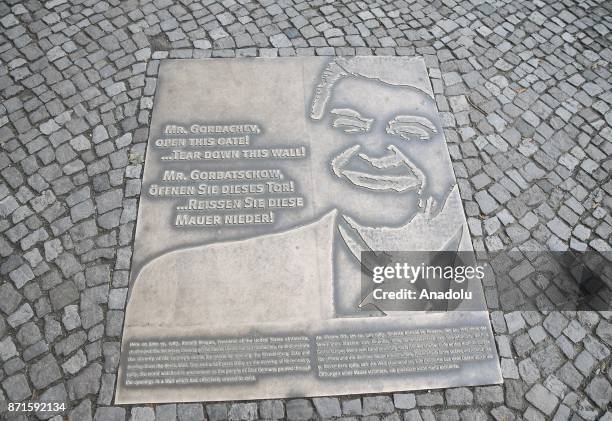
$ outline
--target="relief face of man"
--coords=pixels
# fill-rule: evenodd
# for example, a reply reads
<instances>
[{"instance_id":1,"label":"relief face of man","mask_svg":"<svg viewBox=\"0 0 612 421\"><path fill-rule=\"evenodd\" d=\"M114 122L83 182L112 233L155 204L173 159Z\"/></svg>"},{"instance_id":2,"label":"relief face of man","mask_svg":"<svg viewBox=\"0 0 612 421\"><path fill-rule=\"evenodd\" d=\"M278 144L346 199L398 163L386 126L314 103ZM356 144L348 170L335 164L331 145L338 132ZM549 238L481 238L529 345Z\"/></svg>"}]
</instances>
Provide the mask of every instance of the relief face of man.
<instances>
[{"instance_id":1,"label":"relief face of man","mask_svg":"<svg viewBox=\"0 0 612 421\"><path fill-rule=\"evenodd\" d=\"M313 99L310 118L326 125L326 135L312 143L313 163L321 162L326 168L316 168L316 172L323 172L331 176L328 192L330 197L320 197L321 202L332 200L343 216L348 216L360 225L372 227L397 227L407 223L419 210L433 216L440 211L454 183L443 159L446 153L441 127L430 117L436 114L435 102L427 93L410 83L411 75L402 76L402 69L375 68L370 57L338 58L328 64L322 74Z\"/></svg>"}]
</instances>

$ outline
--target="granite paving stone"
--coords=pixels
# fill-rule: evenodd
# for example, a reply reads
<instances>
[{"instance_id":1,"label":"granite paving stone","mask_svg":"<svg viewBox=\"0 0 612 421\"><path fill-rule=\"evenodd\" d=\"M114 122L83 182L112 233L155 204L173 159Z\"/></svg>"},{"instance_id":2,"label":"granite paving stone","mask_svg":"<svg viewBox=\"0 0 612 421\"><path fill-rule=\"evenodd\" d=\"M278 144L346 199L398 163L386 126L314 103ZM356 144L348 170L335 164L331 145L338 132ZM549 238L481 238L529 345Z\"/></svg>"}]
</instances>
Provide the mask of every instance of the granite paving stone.
<instances>
[{"instance_id":1,"label":"granite paving stone","mask_svg":"<svg viewBox=\"0 0 612 421\"><path fill-rule=\"evenodd\" d=\"M177 418L177 408L176 404L164 404L162 405L157 405L155 408L155 421L175 421Z\"/></svg>"},{"instance_id":2,"label":"granite paving stone","mask_svg":"<svg viewBox=\"0 0 612 421\"><path fill-rule=\"evenodd\" d=\"M17 349L14 342L12 338L7 336L0 342L0 358L4 362L17 355Z\"/></svg>"},{"instance_id":3,"label":"granite paving stone","mask_svg":"<svg viewBox=\"0 0 612 421\"><path fill-rule=\"evenodd\" d=\"M355 398L351 399L342 400L342 414L345 416L356 416L362 414L362 403L360 398ZM415 403L416 405L416 400Z\"/></svg>"},{"instance_id":4,"label":"granite paving stone","mask_svg":"<svg viewBox=\"0 0 612 421\"><path fill-rule=\"evenodd\" d=\"M31 396L32 393L26 378L24 374L16 374L10 377L9 377L2 381L2 386L7 396L11 401L15 402L19 402Z\"/></svg>"},{"instance_id":5,"label":"granite paving stone","mask_svg":"<svg viewBox=\"0 0 612 421\"><path fill-rule=\"evenodd\" d=\"M126 410L125 408L117 407L98 407L95 412L94 421L121 421L125 420Z\"/></svg>"},{"instance_id":6,"label":"granite paving stone","mask_svg":"<svg viewBox=\"0 0 612 421\"><path fill-rule=\"evenodd\" d=\"M558 398L551 393L543 386L539 384L535 384L525 395L526 400L528 401L545 414L550 416L555 409L559 401Z\"/></svg>"},{"instance_id":7,"label":"granite paving stone","mask_svg":"<svg viewBox=\"0 0 612 421\"><path fill-rule=\"evenodd\" d=\"M319 415L324 418L340 417L342 414L339 401L337 398L314 398L313 401L316 410Z\"/></svg>"},{"instance_id":8,"label":"granite paving stone","mask_svg":"<svg viewBox=\"0 0 612 421\"><path fill-rule=\"evenodd\" d=\"M304 399L293 399L286 402L286 411L287 419L296 421L309 420L313 417L314 413L314 409L312 405L308 400Z\"/></svg>"},{"instance_id":9,"label":"granite paving stone","mask_svg":"<svg viewBox=\"0 0 612 421\"><path fill-rule=\"evenodd\" d=\"M132 407L131 410L129 419L135 421L155 421L155 412L153 408L147 407Z\"/></svg>"},{"instance_id":10,"label":"granite paving stone","mask_svg":"<svg viewBox=\"0 0 612 421\"><path fill-rule=\"evenodd\" d=\"M394 404L395 408L402 409L413 409L416 405L416 398L414 394L410 393L397 393L393 395Z\"/></svg>"},{"instance_id":11,"label":"granite paving stone","mask_svg":"<svg viewBox=\"0 0 612 421\"><path fill-rule=\"evenodd\" d=\"M259 417L266 419L280 419L284 418L285 414L284 403L280 400L267 400L259 402ZM209 419L212 419L210 412L209 413ZM208 405L207 410L208 412ZM217 418L220 419L221 417Z\"/></svg>"}]
</instances>

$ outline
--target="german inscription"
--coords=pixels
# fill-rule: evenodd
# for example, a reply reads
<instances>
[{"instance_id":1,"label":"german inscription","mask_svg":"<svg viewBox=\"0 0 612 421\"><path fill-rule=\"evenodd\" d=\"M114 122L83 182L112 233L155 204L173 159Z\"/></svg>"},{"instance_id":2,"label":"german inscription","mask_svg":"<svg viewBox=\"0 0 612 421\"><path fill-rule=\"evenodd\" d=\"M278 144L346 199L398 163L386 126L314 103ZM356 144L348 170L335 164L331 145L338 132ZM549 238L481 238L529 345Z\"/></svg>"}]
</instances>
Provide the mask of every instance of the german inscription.
<instances>
[{"instance_id":1,"label":"german inscription","mask_svg":"<svg viewBox=\"0 0 612 421\"><path fill-rule=\"evenodd\" d=\"M168 60L161 63L145 165L122 346L116 403L232 400L345 394L499 383L501 375L487 313L483 311L425 312L419 305L385 312L363 296L361 258L364 252L395 251L472 251L470 238L426 67L422 58L374 57L208 60ZM476 300L484 300L480 283L475 281L465 287Z\"/></svg>"}]
</instances>

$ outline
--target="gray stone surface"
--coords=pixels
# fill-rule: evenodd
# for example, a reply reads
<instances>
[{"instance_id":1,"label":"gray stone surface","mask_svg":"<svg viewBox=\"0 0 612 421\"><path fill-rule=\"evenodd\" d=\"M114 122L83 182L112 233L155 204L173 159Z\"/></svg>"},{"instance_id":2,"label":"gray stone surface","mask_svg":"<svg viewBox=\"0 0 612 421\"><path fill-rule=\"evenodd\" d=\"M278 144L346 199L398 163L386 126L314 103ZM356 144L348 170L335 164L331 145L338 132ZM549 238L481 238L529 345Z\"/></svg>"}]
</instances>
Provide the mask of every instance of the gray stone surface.
<instances>
[{"instance_id":1,"label":"gray stone surface","mask_svg":"<svg viewBox=\"0 0 612 421\"><path fill-rule=\"evenodd\" d=\"M97 404L107 405L111 404L114 393L116 379L116 375L112 374L103 374L101 378L101 383L100 390L98 395Z\"/></svg>"},{"instance_id":2,"label":"gray stone surface","mask_svg":"<svg viewBox=\"0 0 612 421\"><path fill-rule=\"evenodd\" d=\"M288 420L297 421L310 420L314 415L314 409L311 402L305 399L293 399L286 402L286 414Z\"/></svg>"},{"instance_id":3,"label":"gray stone surface","mask_svg":"<svg viewBox=\"0 0 612 421\"><path fill-rule=\"evenodd\" d=\"M155 416L156 418L155 412L153 408L147 407L135 407L131 409L130 417L130 421L155 421Z\"/></svg>"},{"instance_id":4,"label":"gray stone surface","mask_svg":"<svg viewBox=\"0 0 612 421\"><path fill-rule=\"evenodd\" d=\"M446 404L453 406L467 406L473 403L473 395L472 391L467 388L456 388L454 389L450 389L445 392Z\"/></svg>"},{"instance_id":5,"label":"gray stone surface","mask_svg":"<svg viewBox=\"0 0 612 421\"><path fill-rule=\"evenodd\" d=\"M318 414L323 418L340 417L342 413L341 410L339 400L336 398L314 398L313 402Z\"/></svg>"},{"instance_id":6,"label":"gray stone surface","mask_svg":"<svg viewBox=\"0 0 612 421\"><path fill-rule=\"evenodd\" d=\"M410 393L398 393L393 395L394 406L399 409L413 409L416 405L416 399L414 394Z\"/></svg>"},{"instance_id":7,"label":"gray stone surface","mask_svg":"<svg viewBox=\"0 0 612 421\"><path fill-rule=\"evenodd\" d=\"M32 365L30 371L30 378L33 384L36 389L42 389L62 377L61 371L59 366L53 355L49 354L40 360Z\"/></svg>"},{"instance_id":8,"label":"gray stone surface","mask_svg":"<svg viewBox=\"0 0 612 421\"><path fill-rule=\"evenodd\" d=\"M391 398L387 396L368 396L363 398L363 408L362 406L363 415L370 415L385 414L393 412L394 410L393 402Z\"/></svg>"},{"instance_id":9,"label":"gray stone surface","mask_svg":"<svg viewBox=\"0 0 612 421\"><path fill-rule=\"evenodd\" d=\"M31 306L27 303L21 306L13 313L7 318L7 322L11 327L15 328L21 325L29 320L34 317L34 313Z\"/></svg>"},{"instance_id":10,"label":"gray stone surface","mask_svg":"<svg viewBox=\"0 0 612 421\"><path fill-rule=\"evenodd\" d=\"M361 399L357 398L347 399L342 401L342 411L343 415L347 416L362 415L362 404Z\"/></svg>"},{"instance_id":11,"label":"gray stone surface","mask_svg":"<svg viewBox=\"0 0 612 421\"><path fill-rule=\"evenodd\" d=\"M50 387L43 393L39 396L38 402L48 403L52 405L55 403L62 403L68 400L66 389L64 383L60 383L56 385L51 387ZM46 419L50 418L54 416L60 416L65 414L68 412L65 410L60 410L54 411L37 411L36 416L41 419Z\"/></svg>"},{"instance_id":12,"label":"gray stone surface","mask_svg":"<svg viewBox=\"0 0 612 421\"><path fill-rule=\"evenodd\" d=\"M267 400L259 402L259 417L266 419L281 419L285 417L285 411L283 402L280 400ZM208 405L207 408L208 411ZM209 416L210 419L210 413Z\"/></svg>"},{"instance_id":13,"label":"gray stone surface","mask_svg":"<svg viewBox=\"0 0 612 421\"><path fill-rule=\"evenodd\" d=\"M17 355L17 349L11 337L5 337L0 343L0 358L3 361L7 361L14 356Z\"/></svg>"},{"instance_id":14,"label":"gray stone surface","mask_svg":"<svg viewBox=\"0 0 612 421\"><path fill-rule=\"evenodd\" d=\"M585 3L509 2L450 2L442 6L426 1L317 4L291 1L274 3L242 2L114 2L89 4L66 0L23 2L8 0L0 4L0 178L0 320L7 318L27 301L35 314L30 318L44 333L46 343L61 364L78 349L90 349L86 330L73 329L86 337L72 347L56 346L71 334L61 326L64 306L79 305L85 267L98 265L97 256L110 266L113 288L127 288L125 259L132 247L133 223L122 219L120 207L101 215L95 208L83 230L71 218L73 203L67 197L84 186L89 187L92 204L99 194L117 189L128 191L127 180L139 179L160 58L254 55L363 54L425 55L441 112L449 114L447 137L456 147L452 155L466 211L481 225L480 234L472 232L475 248L513 246L503 227L491 235L483 230L479 204L473 196L496 182L510 191L511 199L491 214L501 219L504 210L530 231L530 241L546 246L553 234L557 244L583 243L588 248L610 244L610 150L612 114L610 107L610 24L604 0ZM612 419L585 391L607 362L590 349L586 350L597 360L586 378L574 368L573 361L587 346L589 334L609 351L612 346L610 315L603 312L595 325L582 325L589 333L577 345L562 332L577 314L550 312L542 325L552 339L577 348L563 348L563 365L552 373L571 389L555 413L561 419ZM504 384L505 404L487 407L457 406L461 420L522 419L529 403L517 408L516 397L529 391L534 383L524 383L521 371L521 389L514 390L517 380L507 379ZM110 402L97 405L94 393L85 399L66 399L70 421L127 419L131 407L109 408ZM35 358L1 380L0 402L29 400L28 375ZM27 284L39 284L42 296L31 299L15 287L9 273L26 263L35 275ZM397 411L391 415L410 420L431 420L448 404ZM21 240L42 226L50 238L34 236L24 244L44 258L36 267L24 257ZM518 364L551 341L549 337L518 355L515 345L519 332L511 334L508 341ZM508 123L500 136L506 143L505 152L492 137L496 130L486 118L495 113ZM346 418L359 416L361 397L341 398ZM554 234L547 224L556 217L572 230L569 241ZM18 345L17 330L0 323L0 343L9 337ZM284 32L292 46L274 48L271 37ZM503 321L493 312L492 319L496 334L507 335ZM39 315L36 302L48 299L52 312ZM108 157L109 146L129 158L125 161ZM118 83L113 89L126 89L111 98L104 89ZM578 216L578 222L567 221L566 205ZM450 98L465 95L469 111L458 111L466 105ZM159 405L154 409L170 408L168 419L174 419L171 405ZM465 140L460 136L467 128L475 133ZM116 245L105 243L105 235L118 239ZM485 187L478 183L484 174L491 180ZM534 186L543 189L538 199L531 193ZM543 385L548 376L539 376L533 381ZM70 281L72 290L59 286ZM504 177L516 185L509 189ZM94 352L92 361L103 356Z\"/></svg>"},{"instance_id":15,"label":"gray stone surface","mask_svg":"<svg viewBox=\"0 0 612 421\"><path fill-rule=\"evenodd\" d=\"M98 363L93 363L81 371L78 375L67 382L68 386L68 391L70 399L80 399L89 394L96 394L100 387L101 367Z\"/></svg>"},{"instance_id":16,"label":"gray stone surface","mask_svg":"<svg viewBox=\"0 0 612 421\"><path fill-rule=\"evenodd\" d=\"M177 409L178 421L202 421L205 419L204 415L204 411L201 404L178 404Z\"/></svg>"},{"instance_id":17,"label":"gray stone surface","mask_svg":"<svg viewBox=\"0 0 612 421\"><path fill-rule=\"evenodd\" d=\"M78 350L75 354L62 364L62 368L66 374L74 375L87 365L87 358L85 354L82 350Z\"/></svg>"},{"instance_id":18,"label":"gray stone surface","mask_svg":"<svg viewBox=\"0 0 612 421\"><path fill-rule=\"evenodd\" d=\"M6 314L11 314L18 306L22 299L21 295L19 293L12 285L8 283L4 283L0 288L0 309Z\"/></svg>"},{"instance_id":19,"label":"gray stone surface","mask_svg":"<svg viewBox=\"0 0 612 421\"><path fill-rule=\"evenodd\" d=\"M119 407L98 407L95 412L94 421L121 421L125 420L126 409Z\"/></svg>"},{"instance_id":20,"label":"gray stone surface","mask_svg":"<svg viewBox=\"0 0 612 421\"><path fill-rule=\"evenodd\" d=\"M2 386L9 400L15 402L19 402L31 396L31 390L26 379L25 375L21 374L16 374L10 377L9 377L2 381Z\"/></svg>"},{"instance_id":21,"label":"gray stone surface","mask_svg":"<svg viewBox=\"0 0 612 421\"><path fill-rule=\"evenodd\" d=\"M231 405L228 413L228 419L232 421L247 420L253 420L257 419L258 415L257 410L257 403L236 403Z\"/></svg>"},{"instance_id":22,"label":"gray stone surface","mask_svg":"<svg viewBox=\"0 0 612 421\"><path fill-rule=\"evenodd\" d=\"M156 406L155 411L155 417L156 421L175 421L177 418L177 408L176 404L168 404L164 405L160 405ZM212 417L211 420L212 421Z\"/></svg>"},{"instance_id":23,"label":"gray stone surface","mask_svg":"<svg viewBox=\"0 0 612 421\"><path fill-rule=\"evenodd\" d=\"M590 399L597 405L601 408L605 410L612 399L612 387L609 380L602 376L598 375L589 383L585 390Z\"/></svg>"},{"instance_id":24,"label":"gray stone surface","mask_svg":"<svg viewBox=\"0 0 612 421\"><path fill-rule=\"evenodd\" d=\"M525 395L526 400L528 401L541 411L547 415L551 416L558 403L558 399L543 386L539 384L535 384Z\"/></svg>"}]
</instances>

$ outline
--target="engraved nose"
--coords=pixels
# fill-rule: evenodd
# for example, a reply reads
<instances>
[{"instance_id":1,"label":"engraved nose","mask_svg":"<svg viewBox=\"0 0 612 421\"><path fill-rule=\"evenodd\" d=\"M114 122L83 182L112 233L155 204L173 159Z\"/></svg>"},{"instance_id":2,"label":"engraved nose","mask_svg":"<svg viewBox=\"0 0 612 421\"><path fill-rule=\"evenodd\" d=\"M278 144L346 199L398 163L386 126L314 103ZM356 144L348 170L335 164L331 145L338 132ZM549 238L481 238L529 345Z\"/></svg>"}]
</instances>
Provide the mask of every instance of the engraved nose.
<instances>
[{"instance_id":1,"label":"engraved nose","mask_svg":"<svg viewBox=\"0 0 612 421\"><path fill-rule=\"evenodd\" d=\"M369 156L377 157L387 155L389 152L388 147L391 145L399 146L397 139L387 133L385 129L385 125L379 122L375 122L372 127L371 131L361 134L358 138L358 143L360 146L360 152L362 152Z\"/></svg>"}]
</instances>

